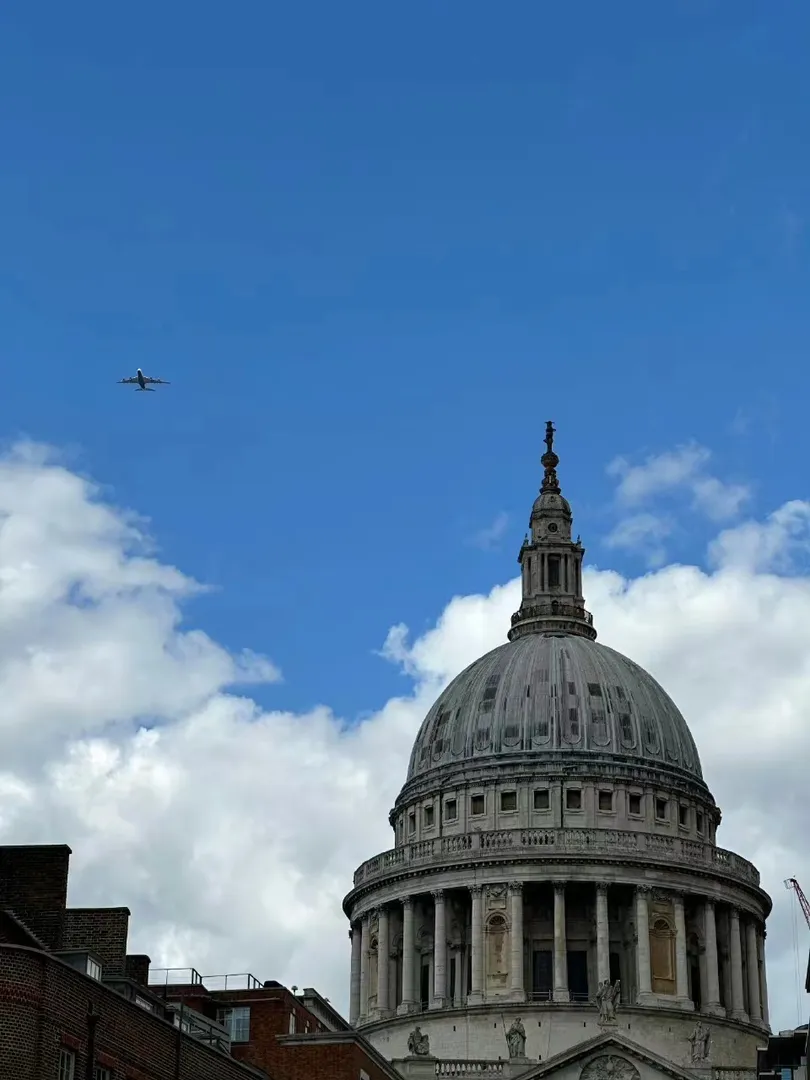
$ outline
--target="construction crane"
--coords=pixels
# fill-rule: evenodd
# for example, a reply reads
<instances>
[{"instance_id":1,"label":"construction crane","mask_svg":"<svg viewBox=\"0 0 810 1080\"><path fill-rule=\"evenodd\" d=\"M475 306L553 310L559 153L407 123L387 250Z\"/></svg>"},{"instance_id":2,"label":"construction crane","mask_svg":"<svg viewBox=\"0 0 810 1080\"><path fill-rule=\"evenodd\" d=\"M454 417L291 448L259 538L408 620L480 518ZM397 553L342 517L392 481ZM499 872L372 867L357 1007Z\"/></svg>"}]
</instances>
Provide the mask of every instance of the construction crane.
<instances>
[{"instance_id":1,"label":"construction crane","mask_svg":"<svg viewBox=\"0 0 810 1080\"><path fill-rule=\"evenodd\" d=\"M808 926L810 929L810 904L799 883L795 878L784 879L784 884L787 889L795 892L800 906Z\"/></svg>"}]
</instances>

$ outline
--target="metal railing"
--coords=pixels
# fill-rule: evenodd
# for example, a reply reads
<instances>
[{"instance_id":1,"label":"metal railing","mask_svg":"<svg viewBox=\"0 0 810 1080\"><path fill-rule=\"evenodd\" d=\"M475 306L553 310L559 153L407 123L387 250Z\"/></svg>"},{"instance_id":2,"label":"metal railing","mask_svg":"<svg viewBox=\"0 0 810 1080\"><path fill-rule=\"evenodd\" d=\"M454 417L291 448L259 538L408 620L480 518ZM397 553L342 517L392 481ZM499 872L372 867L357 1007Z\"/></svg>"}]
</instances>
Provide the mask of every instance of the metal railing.
<instances>
[{"instance_id":1,"label":"metal railing","mask_svg":"<svg viewBox=\"0 0 810 1080\"><path fill-rule=\"evenodd\" d=\"M203 981L208 991L223 991L254 990L263 988L262 982L250 973L231 973L222 975L203 975Z\"/></svg>"},{"instance_id":2,"label":"metal railing","mask_svg":"<svg viewBox=\"0 0 810 1080\"><path fill-rule=\"evenodd\" d=\"M149 988L156 989L171 986L201 986L203 981L202 977L196 969L189 967L175 967L159 968L151 967L149 971Z\"/></svg>"},{"instance_id":3,"label":"metal railing","mask_svg":"<svg viewBox=\"0 0 810 1080\"><path fill-rule=\"evenodd\" d=\"M708 869L757 887L760 883L760 874L751 863L735 853L704 842L655 834L608 829L557 829L515 828L444 836L404 845L384 852L363 863L354 874L354 886L406 869L434 864L451 866L457 862L467 861L474 852L477 860L485 861L507 855L552 861L569 856L602 856L619 861L641 859L646 863L679 864L683 866Z\"/></svg>"}]
</instances>

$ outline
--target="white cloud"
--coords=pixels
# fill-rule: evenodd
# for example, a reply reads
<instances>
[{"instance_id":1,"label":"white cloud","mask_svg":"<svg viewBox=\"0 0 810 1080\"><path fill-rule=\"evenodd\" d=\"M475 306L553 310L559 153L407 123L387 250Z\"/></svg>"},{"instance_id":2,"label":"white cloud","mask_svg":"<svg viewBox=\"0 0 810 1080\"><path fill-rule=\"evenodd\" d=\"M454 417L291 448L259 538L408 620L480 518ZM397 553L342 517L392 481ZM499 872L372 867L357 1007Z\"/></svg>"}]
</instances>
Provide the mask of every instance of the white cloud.
<instances>
[{"instance_id":1,"label":"white cloud","mask_svg":"<svg viewBox=\"0 0 810 1080\"><path fill-rule=\"evenodd\" d=\"M692 442L657 455L648 456L643 464L633 465L625 457L617 457L607 465L607 474L617 479L616 502L624 515L605 540L610 547L644 551L649 566L660 566L666 558L665 540L675 532L675 519L669 514L647 510L640 512L638 508L677 492L685 492L690 496L692 509L714 522L729 521L737 516L751 495L748 485L724 482L706 470L712 454L708 449Z\"/></svg>"},{"instance_id":2,"label":"white cloud","mask_svg":"<svg viewBox=\"0 0 810 1080\"><path fill-rule=\"evenodd\" d=\"M131 948L148 952L156 964L191 964L204 971L248 970L299 985L315 985L345 1011L349 964L348 938L340 904L356 865L393 842L386 816L404 776L413 737L438 688L482 652L501 643L520 596L516 580L486 594L451 599L432 630L410 643L406 627L392 629L383 651L408 669L410 689L352 727L321 705L304 714L265 712L233 686L279 677L272 663L257 655L234 657L205 634L182 626L181 605L197 588L182 572L162 564L144 547L143 524L103 503L90 484L57 465L37 446L0 460L0 737L0 842L68 842L74 850L71 903L128 904L133 911ZM587 572L585 590L602 639L645 665L664 683L689 720L702 754L705 773L725 814L720 841L758 864L775 903L768 939L773 1026L795 1024L791 902L780 881L791 874L810 887L806 798L810 732L810 577L774 573L805 527L805 503L785 505L767 520L723 532L712 547L712 571L671 565L632 581L611 572Z\"/></svg>"},{"instance_id":3,"label":"white cloud","mask_svg":"<svg viewBox=\"0 0 810 1080\"><path fill-rule=\"evenodd\" d=\"M495 517L491 523L474 534L470 541L473 545L487 551L495 549L506 534L509 523L509 516L501 510Z\"/></svg>"},{"instance_id":4,"label":"white cloud","mask_svg":"<svg viewBox=\"0 0 810 1080\"><path fill-rule=\"evenodd\" d=\"M666 559L666 551L663 541L671 534L673 527L671 519L653 514L643 512L623 518L605 539L607 547L631 550L644 550L647 564L652 567L660 566Z\"/></svg>"}]
</instances>

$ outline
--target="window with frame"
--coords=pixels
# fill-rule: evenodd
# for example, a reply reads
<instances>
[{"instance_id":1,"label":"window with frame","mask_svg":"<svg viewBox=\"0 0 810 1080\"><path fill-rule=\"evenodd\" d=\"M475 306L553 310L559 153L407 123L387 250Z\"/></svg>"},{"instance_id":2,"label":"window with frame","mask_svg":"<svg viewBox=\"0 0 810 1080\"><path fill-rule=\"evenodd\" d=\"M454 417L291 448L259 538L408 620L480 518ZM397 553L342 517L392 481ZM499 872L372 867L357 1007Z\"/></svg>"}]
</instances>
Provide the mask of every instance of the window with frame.
<instances>
[{"instance_id":1,"label":"window with frame","mask_svg":"<svg viewBox=\"0 0 810 1080\"><path fill-rule=\"evenodd\" d=\"M543 789L536 789L533 794L533 805L535 811L548 811L550 808L550 793L549 789L545 788Z\"/></svg>"},{"instance_id":2,"label":"window with frame","mask_svg":"<svg viewBox=\"0 0 810 1080\"><path fill-rule=\"evenodd\" d=\"M600 812L612 813L614 808L613 803L613 792L608 790L600 790L598 794L598 808Z\"/></svg>"},{"instance_id":3,"label":"window with frame","mask_svg":"<svg viewBox=\"0 0 810 1080\"><path fill-rule=\"evenodd\" d=\"M656 819L660 821L666 821L668 818L668 802L666 798L657 797L655 803L656 815Z\"/></svg>"},{"instance_id":4,"label":"window with frame","mask_svg":"<svg viewBox=\"0 0 810 1080\"><path fill-rule=\"evenodd\" d=\"M507 791L505 792L501 792L500 799L500 808L502 812L513 812L517 810L517 791Z\"/></svg>"},{"instance_id":5,"label":"window with frame","mask_svg":"<svg viewBox=\"0 0 810 1080\"><path fill-rule=\"evenodd\" d=\"M232 1042L248 1042L250 1035L250 1007L238 1007L219 1009L217 1015L218 1022L228 1030Z\"/></svg>"},{"instance_id":6,"label":"window with frame","mask_svg":"<svg viewBox=\"0 0 810 1080\"><path fill-rule=\"evenodd\" d=\"M434 807L432 805L423 807L423 824L425 828L432 828L434 824Z\"/></svg>"},{"instance_id":7,"label":"window with frame","mask_svg":"<svg viewBox=\"0 0 810 1080\"><path fill-rule=\"evenodd\" d=\"M446 800L445 805L445 820L450 821L456 821L458 816L458 811L457 800L455 798Z\"/></svg>"},{"instance_id":8,"label":"window with frame","mask_svg":"<svg viewBox=\"0 0 810 1080\"><path fill-rule=\"evenodd\" d=\"M95 1066L94 1075L94 1080L111 1080L111 1073L108 1068L101 1066Z\"/></svg>"},{"instance_id":9,"label":"window with frame","mask_svg":"<svg viewBox=\"0 0 810 1080\"><path fill-rule=\"evenodd\" d=\"M684 805L679 805L679 827L686 829L689 825L689 807Z\"/></svg>"},{"instance_id":10,"label":"window with frame","mask_svg":"<svg viewBox=\"0 0 810 1080\"><path fill-rule=\"evenodd\" d=\"M101 981L101 976L102 972L101 965L95 960L88 956L86 970L86 974L97 981Z\"/></svg>"},{"instance_id":11,"label":"window with frame","mask_svg":"<svg viewBox=\"0 0 810 1080\"><path fill-rule=\"evenodd\" d=\"M75 1068L76 1058L74 1052L65 1048L60 1049L59 1063L58 1080L75 1080Z\"/></svg>"},{"instance_id":12,"label":"window with frame","mask_svg":"<svg viewBox=\"0 0 810 1080\"><path fill-rule=\"evenodd\" d=\"M703 813L698 811L696 814L696 830L699 835L704 835L704 818Z\"/></svg>"},{"instance_id":13,"label":"window with frame","mask_svg":"<svg viewBox=\"0 0 810 1080\"><path fill-rule=\"evenodd\" d=\"M296 1016L295 1012L291 1012L289 1018L289 1034L296 1034Z\"/></svg>"},{"instance_id":14,"label":"window with frame","mask_svg":"<svg viewBox=\"0 0 810 1080\"><path fill-rule=\"evenodd\" d=\"M409 815L408 819L409 835L413 835L416 830L416 815L413 811Z\"/></svg>"},{"instance_id":15,"label":"window with frame","mask_svg":"<svg viewBox=\"0 0 810 1080\"><path fill-rule=\"evenodd\" d=\"M628 796L628 814L635 816L642 816L642 795L639 793L634 793L630 792Z\"/></svg>"},{"instance_id":16,"label":"window with frame","mask_svg":"<svg viewBox=\"0 0 810 1080\"><path fill-rule=\"evenodd\" d=\"M566 810L582 810L582 791L578 788L568 788L566 791Z\"/></svg>"},{"instance_id":17,"label":"window with frame","mask_svg":"<svg viewBox=\"0 0 810 1080\"><path fill-rule=\"evenodd\" d=\"M476 795L472 795L470 801L470 811L471 815L482 815L485 811L485 797L482 793Z\"/></svg>"}]
</instances>

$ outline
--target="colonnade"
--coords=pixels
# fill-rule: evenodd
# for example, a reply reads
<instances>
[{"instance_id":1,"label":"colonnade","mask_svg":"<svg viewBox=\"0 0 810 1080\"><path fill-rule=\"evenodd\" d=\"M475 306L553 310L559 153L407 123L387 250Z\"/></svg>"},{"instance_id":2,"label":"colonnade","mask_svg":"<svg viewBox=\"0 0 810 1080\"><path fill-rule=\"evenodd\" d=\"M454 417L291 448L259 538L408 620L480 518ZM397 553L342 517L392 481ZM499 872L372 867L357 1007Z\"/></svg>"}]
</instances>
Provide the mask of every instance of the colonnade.
<instances>
[{"instance_id":1,"label":"colonnade","mask_svg":"<svg viewBox=\"0 0 810 1080\"><path fill-rule=\"evenodd\" d=\"M351 948L350 1022L355 1025L390 1016L395 1009L401 1015L420 1010L416 973L414 896L408 896L365 913L350 929ZM721 1002L721 967L718 954L717 913L713 899L702 899L703 946L700 961L702 1012L757 1024L769 1023L764 956L764 929L758 920L724 904L725 936L729 944L729 962L722 967L725 1006ZM485 924L482 885L468 886L470 901L470 955L469 994L458 991L459 973L453 1001L448 1000L447 941L447 903L444 889L433 890L433 957L429 1009L439 1009L461 1003L479 1004L487 999L485 987ZM687 929L683 894L668 892L674 914L674 995L654 993L650 943L650 886L640 885L634 889L636 1004L672 1003L675 1007L692 1008L688 980ZM524 899L522 882L509 883L506 910L510 922L509 985L497 991L498 1000L525 1001L524 968ZM566 882L553 880L553 1002L569 1002L567 955ZM596 969L598 983L610 978L610 936L607 883L596 883L595 891ZM391 949L391 910L401 910L402 945L401 1004L389 1000ZM372 917L377 916L377 991L375 1007L369 1010L369 983Z\"/></svg>"}]
</instances>

